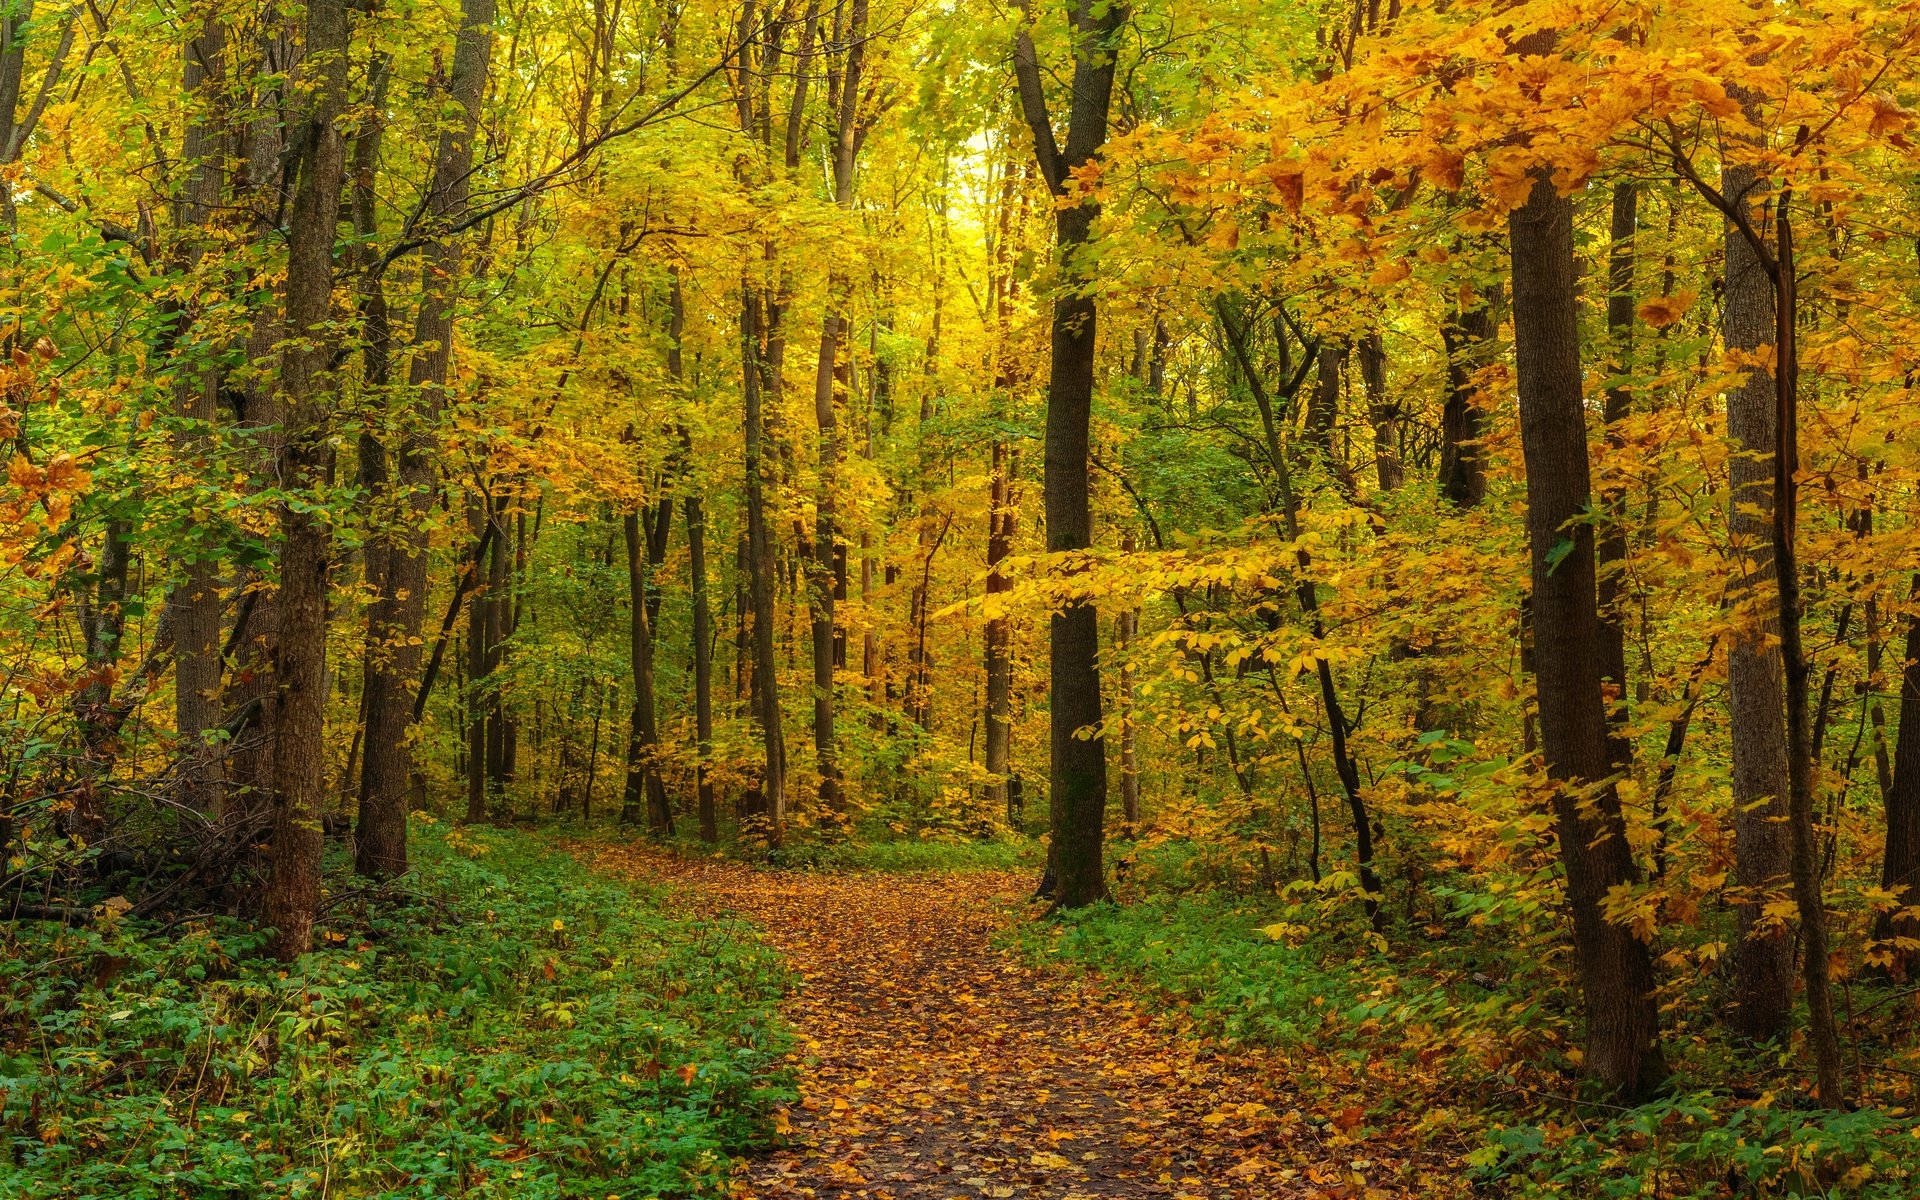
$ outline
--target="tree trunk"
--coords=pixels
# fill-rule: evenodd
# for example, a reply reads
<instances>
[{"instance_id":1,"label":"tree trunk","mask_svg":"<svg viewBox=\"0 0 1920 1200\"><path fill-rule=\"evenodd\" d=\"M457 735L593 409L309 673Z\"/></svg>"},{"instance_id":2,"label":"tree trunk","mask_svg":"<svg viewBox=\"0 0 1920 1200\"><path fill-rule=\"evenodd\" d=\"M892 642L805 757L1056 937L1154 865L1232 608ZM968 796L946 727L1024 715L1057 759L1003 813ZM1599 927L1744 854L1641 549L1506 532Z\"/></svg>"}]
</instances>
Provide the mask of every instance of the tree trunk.
<instances>
[{"instance_id":1,"label":"tree trunk","mask_svg":"<svg viewBox=\"0 0 1920 1200\"><path fill-rule=\"evenodd\" d=\"M1900 713L1890 786L1884 794L1885 822L1882 887L1896 894L1903 908L1920 904L1920 618L1908 622L1901 676ZM1920 920L1890 912L1877 915L1872 933L1876 940L1920 939ZM1896 976L1909 977L1920 958L1920 947L1882 946L1881 952L1890 956Z\"/></svg>"},{"instance_id":2,"label":"tree trunk","mask_svg":"<svg viewBox=\"0 0 1920 1200\"><path fill-rule=\"evenodd\" d=\"M991 781L987 786L987 801L994 810L1006 813L1009 825L1016 819L1008 800L1007 780L1010 773L1012 670L1011 649L1011 618L1002 612L991 615L984 628L984 768ZM1011 495L1015 456L1003 437L993 442L988 521L986 594L989 598L1011 591L1011 584L999 567L1010 552L1015 523Z\"/></svg>"},{"instance_id":3,"label":"tree trunk","mask_svg":"<svg viewBox=\"0 0 1920 1200\"><path fill-rule=\"evenodd\" d=\"M205 736L221 725L221 604L218 557L213 545L194 545L169 601L175 644L175 729L183 747L182 801L201 812L218 817L225 803L221 747ZM225 176L226 140L215 117L203 116L186 124L182 153L189 172L180 200L177 222L186 237L201 238L221 202ZM204 461L211 446L220 385L220 371L206 367L185 371L175 388L175 413L190 425L178 437L175 448L191 473L204 476L212 467ZM186 47L181 89L216 111L224 80L225 26L209 15ZM197 242L187 250L188 267L196 265L205 249Z\"/></svg>"},{"instance_id":4,"label":"tree trunk","mask_svg":"<svg viewBox=\"0 0 1920 1200\"><path fill-rule=\"evenodd\" d=\"M497 498L490 515L495 529L488 561L487 589L481 597L485 610L483 626L485 725L485 785L490 811L498 812L503 801L507 779L508 731L505 699L496 676L504 658L502 646L507 632L511 575L509 563L507 520L504 495Z\"/></svg>"},{"instance_id":5,"label":"tree trunk","mask_svg":"<svg viewBox=\"0 0 1920 1200\"><path fill-rule=\"evenodd\" d=\"M1282 442L1276 405L1253 359L1245 332L1224 298L1216 297L1215 311L1238 370L1253 396L1260 415L1265 451L1278 488L1280 513L1287 539L1295 544L1296 599L1316 641L1325 637L1324 623L1319 614L1317 584L1310 574L1313 559L1302 546L1299 497L1292 480L1288 453ZM1385 932L1385 916L1381 901L1383 886L1374 868L1373 828L1348 738L1350 731L1329 661L1316 655L1316 673L1322 708L1325 713L1335 767L1355 830L1357 872L1369 921L1376 933ZM1307 359L1293 377L1283 379L1283 398L1291 402L1305 382L1307 367L1324 365L1325 357L1312 354L1311 344L1303 347ZM1251 797L1251 786L1229 732L1228 751L1243 793ZM1277 607L1266 609L1269 626L1277 629L1280 616ZM1316 848L1318 843L1318 797L1314 798Z\"/></svg>"},{"instance_id":6,"label":"tree trunk","mask_svg":"<svg viewBox=\"0 0 1920 1200\"><path fill-rule=\"evenodd\" d=\"M259 919L274 930L269 952L283 961L291 961L310 948L319 888L325 771L327 589L332 546L329 520L307 503L282 503L278 516L281 538L278 636L275 657L272 853ZM344 172L344 147L338 127L345 102L348 38L346 0L309 0L306 9L306 61L311 104L294 143L299 183L289 225L284 314L291 339L280 354L280 382L286 434L277 465L282 486L295 496L324 487L329 456L327 370L332 338L326 337L332 291L332 254Z\"/></svg>"},{"instance_id":7,"label":"tree trunk","mask_svg":"<svg viewBox=\"0 0 1920 1200\"><path fill-rule=\"evenodd\" d=\"M760 794L767 821L765 834L771 846L778 847L784 838L784 793L785 753L776 669L773 547L766 518L766 424L763 412L759 356L758 295L750 285L742 284L742 335L748 588L752 613L752 691L764 745L764 763Z\"/></svg>"},{"instance_id":8,"label":"tree trunk","mask_svg":"<svg viewBox=\"0 0 1920 1200\"><path fill-rule=\"evenodd\" d=\"M1476 507L1485 498L1486 484L1483 452L1478 442L1483 435L1483 412L1475 400L1474 376L1488 361L1495 347L1496 325L1492 296L1487 296L1475 308L1450 310L1441 330L1447 355L1446 386L1442 415L1439 481L1441 496L1461 508Z\"/></svg>"},{"instance_id":9,"label":"tree trunk","mask_svg":"<svg viewBox=\"0 0 1920 1200\"><path fill-rule=\"evenodd\" d=\"M1117 616L1117 648L1121 657L1118 691L1121 775L1120 787L1123 815L1129 836L1134 834L1140 819L1139 800L1139 782L1136 747L1136 734L1133 714L1136 702L1134 669L1129 657L1137 632L1139 609L1129 607ZM1122 548L1130 553L1134 548L1129 537Z\"/></svg>"},{"instance_id":10,"label":"tree trunk","mask_svg":"<svg viewBox=\"0 0 1920 1200\"><path fill-rule=\"evenodd\" d=\"M399 453L394 485L398 531L384 537L385 571L370 619L369 658L366 671L367 730L356 844L356 870L365 875L387 878L407 871L407 799L413 774L411 726L423 648L428 594L428 517L436 500L439 432L449 374L458 290L462 276L460 247L456 237L441 231L466 212L473 168L473 143L490 63L496 0L464 0L445 99L463 110L440 133L421 231L436 234L421 250L422 295L416 321L409 383L415 394Z\"/></svg>"},{"instance_id":11,"label":"tree trunk","mask_svg":"<svg viewBox=\"0 0 1920 1200\"><path fill-rule=\"evenodd\" d=\"M488 812L487 779L487 698L484 691L490 682L488 619L490 614L489 583L482 582L473 590L468 606L467 663L465 687L467 791L466 820L471 823L485 822ZM487 553L493 542L496 529L489 511L491 498L471 493L468 508L469 529L483 546L472 567L479 578L489 572Z\"/></svg>"},{"instance_id":12,"label":"tree trunk","mask_svg":"<svg viewBox=\"0 0 1920 1200\"><path fill-rule=\"evenodd\" d=\"M1788 194L1783 192L1774 205L1775 244L1771 274L1774 291L1776 449L1773 460L1775 502L1772 523L1781 654L1785 687L1788 785L1789 866L1803 943L1802 976L1808 1007L1808 1037L1815 1050L1818 1094L1823 1105L1838 1109L1846 1104L1843 1068L1831 996L1827 918L1814 820L1814 762L1809 707L1810 664L1803 643L1799 570L1797 565L1798 379L1797 335L1798 319L1796 264Z\"/></svg>"},{"instance_id":13,"label":"tree trunk","mask_svg":"<svg viewBox=\"0 0 1920 1200\"><path fill-rule=\"evenodd\" d=\"M846 801L837 755L835 727L835 670L838 652L835 605L839 592L844 590L844 559L839 556L835 509L840 451L835 387L845 387L836 370L837 355L847 324L840 310L845 306L849 285L844 275L836 271L828 281L828 309L823 317L815 384L815 413L818 436L818 476L811 598L811 640L813 675L813 725L821 807L834 819L845 818ZM861 78L869 0L852 0L850 16L845 32L845 61L830 98L836 113L832 168L835 203L844 213L852 208Z\"/></svg>"},{"instance_id":14,"label":"tree trunk","mask_svg":"<svg viewBox=\"0 0 1920 1200\"><path fill-rule=\"evenodd\" d=\"M640 511L624 515L622 525L627 555L630 609L630 658L634 687L622 820L631 823L644 818L651 833L669 837L673 831L671 808L658 767L659 745L654 687L654 637L648 585L651 565L642 533Z\"/></svg>"},{"instance_id":15,"label":"tree trunk","mask_svg":"<svg viewBox=\"0 0 1920 1200\"><path fill-rule=\"evenodd\" d=\"M1735 449L1730 462L1729 537L1737 561L1729 597L1734 619L1727 653L1736 902L1731 1025L1747 1038L1767 1041L1786 1030L1793 990L1793 942L1784 922L1761 923L1765 897L1787 887L1791 838L1787 825L1787 749L1783 716L1783 665L1776 641L1779 629L1773 602L1777 575L1769 533L1774 499L1771 460L1776 450L1774 378L1756 367L1727 396L1728 435ZM1767 271L1741 231L1730 223L1725 238L1723 337L1727 348L1751 353L1773 345L1773 294ZM1723 174L1721 186L1725 196L1752 195L1761 188L1751 167L1736 164Z\"/></svg>"},{"instance_id":16,"label":"tree trunk","mask_svg":"<svg viewBox=\"0 0 1920 1200\"><path fill-rule=\"evenodd\" d=\"M1558 194L1544 170L1537 172L1527 204L1510 215L1516 360L1522 441L1527 476L1533 624L1542 743L1548 772L1558 785L1553 802L1586 1010L1586 1061L1588 1069L1626 1096L1643 1094L1663 1077L1649 949L1627 930L1606 920L1602 907L1609 891L1636 879L1617 794L1610 780L1612 764L1602 691L1593 531L1583 519L1591 498L1578 339L1578 293L1572 242L1572 204Z\"/></svg>"},{"instance_id":17,"label":"tree trunk","mask_svg":"<svg viewBox=\"0 0 1920 1200\"><path fill-rule=\"evenodd\" d=\"M1627 552L1625 489L1610 478L1602 488L1596 548L1596 577L1603 687L1608 709L1610 736L1615 770L1628 768L1633 751L1626 730L1628 721L1624 576ZM1609 374L1622 377L1630 367L1635 310L1633 284L1638 185L1630 181L1614 185L1611 200L1611 249L1608 266L1609 287L1606 312L1610 349ZM1617 457L1623 454L1621 423L1629 414L1632 392L1623 384L1606 388L1603 404L1606 443Z\"/></svg>"},{"instance_id":18,"label":"tree trunk","mask_svg":"<svg viewBox=\"0 0 1920 1200\"><path fill-rule=\"evenodd\" d=\"M701 840L710 844L718 840L716 801L710 772L712 748L712 635L706 559L706 516L700 489L690 486L682 502L688 537L696 742L696 783L698 820ZM669 345L666 359L670 377L677 386L683 383L684 372L681 345L685 321L684 294L678 269L671 272ZM693 449L689 433L683 424L679 431L682 455L690 461Z\"/></svg>"},{"instance_id":19,"label":"tree trunk","mask_svg":"<svg viewBox=\"0 0 1920 1200\"><path fill-rule=\"evenodd\" d=\"M1362 380L1367 396L1372 430L1377 483L1382 491L1398 490L1404 479L1404 470L1400 456L1400 411L1387 394L1386 359L1382 335L1376 330L1368 333L1360 342L1358 348Z\"/></svg>"},{"instance_id":20,"label":"tree trunk","mask_svg":"<svg viewBox=\"0 0 1920 1200\"><path fill-rule=\"evenodd\" d=\"M1337 423L1340 395L1349 350L1344 344L1328 341L1321 344L1318 350L1315 386L1309 395L1305 418L1305 437L1321 457L1323 466L1330 471L1335 471L1334 429Z\"/></svg>"},{"instance_id":21,"label":"tree trunk","mask_svg":"<svg viewBox=\"0 0 1920 1200\"><path fill-rule=\"evenodd\" d=\"M1078 601L1053 614L1050 625L1050 730L1052 851L1058 908L1081 907L1107 895L1103 858L1107 783L1105 746L1097 731L1101 720L1097 612L1092 604ZM1094 299L1076 286L1085 276L1080 249L1088 242L1097 207L1085 202L1056 210L1056 241L1061 262L1061 293L1054 302L1047 404L1044 486L1048 550L1056 554L1091 547L1089 436L1095 371L1096 311ZM1077 0L1074 6L1075 61L1065 148L1058 147L1047 111L1034 44L1023 28L1014 51L1022 105L1035 141L1036 158L1051 193L1064 197L1070 173L1092 161L1105 142L1119 33L1128 16L1122 3Z\"/></svg>"}]
</instances>

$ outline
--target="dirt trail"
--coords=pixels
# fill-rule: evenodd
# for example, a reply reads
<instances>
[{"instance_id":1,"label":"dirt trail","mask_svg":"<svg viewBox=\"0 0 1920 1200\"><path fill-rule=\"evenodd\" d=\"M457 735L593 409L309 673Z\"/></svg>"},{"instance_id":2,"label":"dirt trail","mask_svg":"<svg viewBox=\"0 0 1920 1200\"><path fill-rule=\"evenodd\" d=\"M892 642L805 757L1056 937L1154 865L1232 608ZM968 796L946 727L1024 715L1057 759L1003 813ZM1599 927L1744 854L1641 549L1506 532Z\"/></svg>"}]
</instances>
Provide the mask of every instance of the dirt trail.
<instances>
[{"instance_id":1,"label":"dirt trail","mask_svg":"<svg viewBox=\"0 0 1920 1200\"><path fill-rule=\"evenodd\" d=\"M1262 1054L1222 1057L1089 980L1027 964L989 945L990 934L1020 913L1009 905L1032 880L1003 874L846 875L761 871L733 864L682 860L644 849L594 848L601 869L672 884L702 907L731 910L754 920L802 978L786 1010L800 1037L794 1055L803 1099L791 1114L789 1146L750 1165L739 1194L764 1198L1048 1198L1313 1198L1368 1200L1411 1194L1382 1182L1388 1164L1369 1157L1376 1150L1291 1107L1283 1063Z\"/></svg>"}]
</instances>

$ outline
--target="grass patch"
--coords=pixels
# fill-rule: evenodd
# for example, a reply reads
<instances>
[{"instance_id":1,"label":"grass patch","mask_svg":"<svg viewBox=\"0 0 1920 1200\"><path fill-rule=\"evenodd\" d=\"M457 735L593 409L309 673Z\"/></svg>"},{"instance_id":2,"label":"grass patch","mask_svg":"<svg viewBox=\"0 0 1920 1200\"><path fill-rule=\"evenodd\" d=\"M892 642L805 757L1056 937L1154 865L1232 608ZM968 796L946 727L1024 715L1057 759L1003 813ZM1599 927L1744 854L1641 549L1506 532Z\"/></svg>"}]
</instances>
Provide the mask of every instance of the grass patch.
<instances>
[{"instance_id":1,"label":"grass patch","mask_svg":"<svg viewBox=\"0 0 1920 1200\"><path fill-rule=\"evenodd\" d=\"M32 1198L262 1197L659 1197L721 1194L732 1156L765 1140L772 1106L788 1096L775 1064L786 1043L773 1011L786 980L775 958L741 925L669 913L660 894L600 880L534 838L508 831L416 826L415 869L401 893L338 896L318 935L320 948L289 970L255 956L262 939L241 923L215 919L166 928L120 921L75 928L23 923L1 929L0 1196Z\"/></svg>"},{"instance_id":2,"label":"grass patch","mask_svg":"<svg viewBox=\"0 0 1920 1200\"><path fill-rule=\"evenodd\" d=\"M1036 840L984 841L906 840L866 842L796 842L766 856L774 866L831 871L908 872L1035 869L1036 873L1044 862L1044 849Z\"/></svg>"},{"instance_id":3,"label":"grass patch","mask_svg":"<svg viewBox=\"0 0 1920 1200\"><path fill-rule=\"evenodd\" d=\"M1327 971L1312 953L1261 932L1275 917L1252 908L1238 907L1203 897L1158 897L1124 905L1103 904L1060 914L1054 921L1017 924L1007 935L1024 953L1100 970L1144 992L1162 1006L1186 1013L1205 1034L1224 1042L1288 1046L1318 1039L1340 1012L1361 1004L1362 981Z\"/></svg>"}]
</instances>

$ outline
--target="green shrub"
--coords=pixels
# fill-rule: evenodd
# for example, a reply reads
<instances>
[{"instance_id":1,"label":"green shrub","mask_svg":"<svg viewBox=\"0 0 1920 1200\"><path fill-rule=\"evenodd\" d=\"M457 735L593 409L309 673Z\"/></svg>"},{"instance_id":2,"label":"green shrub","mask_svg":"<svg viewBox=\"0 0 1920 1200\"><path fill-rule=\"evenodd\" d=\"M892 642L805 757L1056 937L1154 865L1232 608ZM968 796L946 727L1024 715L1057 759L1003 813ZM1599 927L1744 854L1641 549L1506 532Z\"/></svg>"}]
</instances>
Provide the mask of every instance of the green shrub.
<instances>
[{"instance_id":1,"label":"green shrub","mask_svg":"<svg viewBox=\"0 0 1920 1200\"><path fill-rule=\"evenodd\" d=\"M1757 1197L1845 1197L1849 1200L1911 1200L1920 1162L1910 1122L1879 1111L1794 1110L1776 1103L1745 1103L1723 1092L1701 1091L1665 1098L1597 1120L1524 1123L1496 1129L1470 1159L1476 1181L1503 1194L1524 1197L1628 1198L1652 1195L1674 1200L1713 1200L1730 1195Z\"/></svg>"},{"instance_id":2,"label":"green shrub","mask_svg":"<svg viewBox=\"0 0 1920 1200\"><path fill-rule=\"evenodd\" d=\"M256 957L261 937L232 920L193 921L173 928L123 921L70 929L25 923L6 929L0 985L5 1037L0 1049L0 1195L19 1198L337 1196L640 1198L718 1193L733 1154L765 1138L771 1106L786 1095L773 1069L785 1042L773 1011L784 981L776 961L740 926L668 913L658 896L600 880L523 834L420 829L405 892L334 894L314 951L289 970Z\"/></svg>"}]
</instances>

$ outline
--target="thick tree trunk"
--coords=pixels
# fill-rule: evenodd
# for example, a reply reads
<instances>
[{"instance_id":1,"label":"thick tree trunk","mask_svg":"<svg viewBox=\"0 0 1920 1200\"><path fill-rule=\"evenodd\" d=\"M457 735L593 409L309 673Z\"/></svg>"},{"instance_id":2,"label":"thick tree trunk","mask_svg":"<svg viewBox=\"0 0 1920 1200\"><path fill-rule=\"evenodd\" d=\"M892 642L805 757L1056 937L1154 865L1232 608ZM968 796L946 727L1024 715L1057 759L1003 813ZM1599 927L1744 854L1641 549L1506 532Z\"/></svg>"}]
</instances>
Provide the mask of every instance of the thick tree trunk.
<instances>
[{"instance_id":1,"label":"thick tree trunk","mask_svg":"<svg viewBox=\"0 0 1920 1200\"><path fill-rule=\"evenodd\" d=\"M384 399L391 385L392 321L382 274L377 270L378 197L375 185L382 152L392 62L384 53L374 53L367 66L369 118L356 133L349 170L351 209L357 245L354 251L359 282L357 303L362 329L362 390L368 397ZM376 431L363 428L358 439L358 482L365 498L361 507L369 529L361 551L366 589L373 598L368 607L362 654L362 697L355 746L365 743L370 715L385 708L391 701L380 693L394 682L384 668L385 644L391 615L387 574L391 546L381 527L392 520L393 489L389 456ZM366 825L366 766L360 763L358 800L360 825ZM354 764L350 757L344 790L353 786ZM361 850L356 838L356 867Z\"/></svg>"},{"instance_id":2,"label":"thick tree trunk","mask_svg":"<svg viewBox=\"0 0 1920 1200\"><path fill-rule=\"evenodd\" d=\"M398 530L384 538L385 571L370 619L366 743L356 843L356 870L379 878L407 871L406 816L413 769L410 729L420 675L429 588L427 519L435 501L438 484L436 454L450 366L456 303L462 272L458 239L443 234L430 240L421 250L423 290L414 333L415 354L408 381L415 394L402 440L394 483ZM424 232L438 232L466 212L473 165L473 143L490 64L496 0L464 0L445 99L461 109L461 116L445 126L440 134L423 224Z\"/></svg>"},{"instance_id":3,"label":"thick tree trunk","mask_svg":"<svg viewBox=\"0 0 1920 1200\"><path fill-rule=\"evenodd\" d=\"M1097 732L1101 719L1097 611L1090 602L1071 603L1050 618L1050 731L1052 856L1057 907L1070 908L1094 903L1107 895L1103 858L1107 784L1105 746ZM1097 206L1085 202L1056 211L1056 240L1061 260L1062 292L1054 301L1046 427L1044 486L1048 550L1057 554L1091 547L1089 436L1095 371L1096 309L1093 298L1074 287L1086 270L1079 251L1088 242ZM1117 50L1116 35L1128 18L1123 4L1080 0L1074 5L1075 61L1065 148L1058 147L1046 108L1035 47L1022 29L1015 50L1022 106L1035 140L1037 161L1051 192L1063 197L1070 173L1093 160L1105 142Z\"/></svg>"},{"instance_id":4,"label":"thick tree trunk","mask_svg":"<svg viewBox=\"0 0 1920 1200\"><path fill-rule=\"evenodd\" d=\"M1789 929L1779 920L1763 926L1761 914L1767 896L1788 886L1790 849L1783 671L1774 601L1777 576L1770 534L1773 505L1772 457L1776 449L1774 378L1756 367L1727 396L1728 435L1735 452L1731 455L1728 527L1736 572L1730 592L1734 633L1728 645L1728 701L1731 724L1731 776L1737 904L1730 1022L1744 1036L1765 1041L1785 1031L1792 1002L1794 949ZM1727 348L1751 353L1773 345L1774 304L1769 274L1741 231L1730 223L1725 238L1723 337ZM1733 166L1721 178L1723 195L1754 197L1760 186L1751 167Z\"/></svg>"},{"instance_id":5,"label":"thick tree trunk","mask_svg":"<svg viewBox=\"0 0 1920 1200\"><path fill-rule=\"evenodd\" d=\"M1578 294L1572 240L1572 206L1540 171L1527 204L1510 215L1516 360L1523 450L1528 482L1527 524L1531 550L1532 610L1542 741L1548 772L1558 786L1553 803L1586 1009L1588 1069L1625 1095L1641 1095L1664 1076L1648 947L1602 913L1608 891L1636 879L1618 797L1610 780L1612 763L1602 685L1592 526L1583 520L1591 496L1578 338Z\"/></svg>"},{"instance_id":6,"label":"thick tree trunk","mask_svg":"<svg viewBox=\"0 0 1920 1200\"><path fill-rule=\"evenodd\" d=\"M280 508L280 616L275 661L272 857L260 908L260 922L274 929L270 952L289 962L310 948L319 887L325 767L327 589L332 547L328 519L307 504L285 503ZM285 442L277 463L281 485L297 496L323 486L329 457L327 367L332 345L325 328L330 313L333 273L332 255L344 173L344 146L338 127L346 92L348 29L346 0L309 0L306 9L306 51L310 105L294 145L299 180L289 226L284 313L292 339L281 353L279 380L285 414Z\"/></svg>"}]
</instances>

